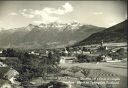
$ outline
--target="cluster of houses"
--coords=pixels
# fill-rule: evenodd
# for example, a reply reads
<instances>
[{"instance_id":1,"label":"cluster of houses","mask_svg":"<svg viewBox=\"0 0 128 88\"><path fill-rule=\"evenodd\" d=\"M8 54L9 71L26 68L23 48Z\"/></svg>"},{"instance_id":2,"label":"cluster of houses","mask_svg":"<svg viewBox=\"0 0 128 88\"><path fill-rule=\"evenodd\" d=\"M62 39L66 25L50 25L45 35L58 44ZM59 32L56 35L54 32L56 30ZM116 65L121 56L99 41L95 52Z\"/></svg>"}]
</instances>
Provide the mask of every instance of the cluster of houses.
<instances>
[{"instance_id":1,"label":"cluster of houses","mask_svg":"<svg viewBox=\"0 0 128 88\"><path fill-rule=\"evenodd\" d=\"M37 49L30 50L27 52L31 55L35 55L40 58L47 57L48 57L49 53L54 54L56 51L58 55L59 53L60 59L60 64L71 63L69 64L73 63L76 63L78 59L78 55L87 55L89 59L94 58L96 58L100 56L101 59L102 57L102 62L119 62L122 60L118 60L114 58L114 61L113 58L108 55L107 53L113 53L120 49L120 47L114 48L116 47L112 48L108 47L103 45L103 43L102 41L100 45L81 46L75 47L58 48L56 49L48 49L42 50L44 49L36 50ZM16 85L17 87L18 88L22 88L18 85L20 85L20 83L16 81L16 78L19 74L16 70L12 68L7 66L7 65L2 62L3 61L7 59L7 57L1 56L2 52L2 50L0 50L0 88L13 88L12 85Z\"/></svg>"},{"instance_id":2,"label":"cluster of houses","mask_svg":"<svg viewBox=\"0 0 128 88\"><path fill-rule=\"evenodd\" d=\"M80 55L87 55L90 59L93 58L97 58L99 55L101 59L102 57L102 62L119 62L122 60L112 60L114 59L105 53L109 53L116 52L115 48L113 49L108 48L110 47L105 46L104 47L102 42L101 45L97 46L96 45L94 46L86 46L72 47L60 48L52 50L53 49L49 50L51 49L47 50L37 51L34 50L29 52L29 54L33 54L39 56L40 58L43 57L47 57L49 52L55 53L53 52L56 51L57 51L60 56L60 64L69 63L73 63L77 62L77 56Z\"/></svg>"},{"instance_id":3,"label":"cluster of houses","mask_svg":"<svg viewBox=\"0 0 128 88\"><path fill-rule=\"evenodd\" d=\"M79 55L87 55L90 59L92 58L96 58L100 56L101 59L102 57L102 60L100 61L105 62L119 62L122 60L117 60L117 59L112 57L107 54L109 53L113 53L117 51L117 50L121 48L119 47L115 47L113 48L105 46L103 42L99 43L101 44L94 45L82 46L74 47L70 47L60 48L54 49L38 50L39 51L34 50L30 51L29 54L33 54L39 56L39 58L43 57L47 57L49 52L55 53L53 52L56 51L57 51L60 56L60 63L74 63L76 62L78 58L76 57Z\"/></svg>"},{"instance_id":4,"label":"cluster of houses","mask_svg":"<svg viewBox=\"0 0 128 88\"><path fill-rule=\"evenodd\" d=\"M102 62L120 62L120 60L115 60L115 58L109 56L108 53L113 53L117 51L117 49L121 48L119 47L113 48L105 46L103 42L103 40L100 44L94 45L79 46L75 47L68 47L53 49L44 49L46 50L42 49L37 49L29 50L28 52L29 54L38 56L40 58L44 57L48 57L49 52L50 53L54 54L55 52L59 52L56 54L59 54L60 58L60 63L74 63L76 62L78 58L76 57L79 55L87 55L91 60L91 58L95 58L99 56L100 56L101 59L102 57ZM0 57L2 59L6 59L6 57ZM1 66L3 65L4 66L1 62L0 65ZM3 51L0 51L0 55L2 52Z\"/></svg>"},{"instance_id":5,"label":"cluster of houses","mask_svg":"<svg viewBox=\"0 0 128 88\"><path fill-rule=\"evenodd\" d=\"M116 52L120 49L123 48L125 48L125 47L120 46L122 47L117 46L119 47L113 47L105 46L103 42L103 40L100 44L94 45L85 46L71 47L60 49L60 51L59 51L61 54L60 63L73 63L77 61L77 56L80 55L84 55L88 56L89 59L94 58L94 59L98 57L102 58L101 59L101 62L120 62L123 60L120 60L115 57L110 57L112 56L108 55ZM126 53L128 51L125 49Z\"/></svg>"},{"instance_id":6,"label":"cluster of houses","mask_svg":"<svg viewBox=\"0 0 128 88\"><path fill-rule=\"evenodd\" d=\"M7 66L5 67L0 67L0 88L14 88L16 87L21 88L20 86L20 82L16 81L16 78L19 74L16 70ZM14 86L15 86L15 87L14 87Z\"/></svg>"}]
</instances>

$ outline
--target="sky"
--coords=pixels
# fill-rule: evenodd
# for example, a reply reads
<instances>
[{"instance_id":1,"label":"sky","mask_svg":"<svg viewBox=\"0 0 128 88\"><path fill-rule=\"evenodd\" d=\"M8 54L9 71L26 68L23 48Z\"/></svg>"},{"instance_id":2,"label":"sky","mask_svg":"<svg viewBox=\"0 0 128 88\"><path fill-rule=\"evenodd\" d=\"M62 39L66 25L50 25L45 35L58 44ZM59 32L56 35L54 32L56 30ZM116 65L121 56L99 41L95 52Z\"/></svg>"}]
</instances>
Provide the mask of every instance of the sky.
<instances>
[{"instance_id":1,"label":"sky","mask_svg":"<svg viewBox=\"0 0 128 88\"><path fill-rule=\"evenodd\" d=\"M26 26L29 24L33 24L38 25L41 23L59 22L60 23L76 22L76 21L82 24L88 24L97 26L102 27L110 27L123 21L127 19L127 6L125 2L119 1L0 1L0 29L4 28L6 29L22 27Z\"/></svg>"}]
</instances>

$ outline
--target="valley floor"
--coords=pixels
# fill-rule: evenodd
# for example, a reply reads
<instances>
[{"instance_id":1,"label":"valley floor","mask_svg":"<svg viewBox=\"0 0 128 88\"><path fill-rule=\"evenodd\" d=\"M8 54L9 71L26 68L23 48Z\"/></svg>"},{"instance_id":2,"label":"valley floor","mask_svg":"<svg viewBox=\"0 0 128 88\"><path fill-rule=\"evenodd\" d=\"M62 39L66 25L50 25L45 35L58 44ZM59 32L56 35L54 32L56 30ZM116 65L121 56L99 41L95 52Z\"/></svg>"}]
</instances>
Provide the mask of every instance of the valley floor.
<instances>
[{"instance_id":1,"label":"valley floor","mask_svg":"<svg viewBox=\"0 0 128 88\"><path fill-rule=\"evenodd\" d=\"M118 78L119 76L120 81L119 85L117 85L113 88L127 88L127 63L125 62L114 62L116 63L111 62L109 63L103 62L99 63L81 63L67 64L68 63L64 64L60 64L61 68L62 67L70 68L76 66L83 68L94 69L100 69L106 72L105 75L103 72L104 77L106 77L106 78L110 76L109 72L110 73L117 75Z\"/></svg>"},{"instance_id":2,"label":"valley floor","mask_svg":"<svg viewBox=\"0 0 128 88\"><path fill-rule=\"evenodd\" d=\"M127 63L125 62L126 63L120 62L114 62L116 63L112 62L108 63L110 62L106 63L107 62L101 62L99 63L76 63L72 64L66 63L64 64L60 64L60 66L69 68L70 67L78 66L79 67L91 69L102 69L102 70L116 74L120 76L127 77Z\"/></svg>"}]
</instances>

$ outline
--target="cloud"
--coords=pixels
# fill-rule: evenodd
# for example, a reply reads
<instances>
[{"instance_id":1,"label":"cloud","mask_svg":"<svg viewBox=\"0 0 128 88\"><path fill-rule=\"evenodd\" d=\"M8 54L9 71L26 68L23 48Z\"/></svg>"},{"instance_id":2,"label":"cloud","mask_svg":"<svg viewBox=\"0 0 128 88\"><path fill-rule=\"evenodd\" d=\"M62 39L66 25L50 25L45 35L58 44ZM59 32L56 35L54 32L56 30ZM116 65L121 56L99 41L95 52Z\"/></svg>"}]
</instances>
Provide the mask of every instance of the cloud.
<instances>
[{"instance_id":1,"label":"cloud","mask_svg":"<svg viewBox=\"0 0 128 88\"><path fill-rule=\"evenodd\" d=\"M100 12L95 12L92 14L97 15L102 15L104 13Z\"/></svg>"},{"instance_id":2,"label":"cloud","mask_svg":"<svg viewBox=\"0 0 128 88\"><path fill-rule=\"evenodd\" d=\"M62 6L65 10L65 12L72 12L73 10L73 8L71 4L67 3L64 3L66 4Z\"/></svg>"},{"instance_id":3,"label":"cloud","mask_svg":"<svg viewBox=\"0 0 128 88\"><path fill-rule=\"evenodd\" d=\"M19 15L17 13L13 12L8 15L10 15L14 16Z\"/></svg>"},{"instance_id":4,"label":"cloud","mask_svg":"<svg viewBox=\"0 0 128 88\"><path fill-rule=\"evenodd\" d=\"M3 23L0 19L0 24L2 24Z\"/></svg>"},{"instance_id":5,"label":"cloud","mask_svg":"<svg viewBox=\"0 0 128 88\"><path fill-rule=\"evenodd\" d=\"M73 11L74 8L73 8L71 4L67 2L68 3L66 3L60 7L56 8L54 8L46 7L41 10L26 9L21 10L19 11L21 15L27 18L40 18L40 20L32 21L35 23L43 23L54 22L58 20L59 20L59 16L62 15L64 15ZM55 15L57 16L52 16Z\"/></svg>"},{"instance_id":6,"label":"cloud","mask_svg":"<svg viewBox=\"0 0 128 88\"><path fill-rule=\"evenodd\" d=\"M71 4L67 3L66 2L63 6L62 4L62 7L60 7L57 9L53 8L49 8L47 7L43 9L44 12L52 14L62 15L73 11L73 8Z\"/></svg>"},{"instance_id":7,"label":"cloud","mask_svg":"<svg viewBox=\"0 0 128 88\"><path fill-rule=\"evenodd\" d=\"M31 9L24 9L19 11L21 15L27 18L34 18L34 14L32 14L33 10Z\"/></svg>"}]
</instances>

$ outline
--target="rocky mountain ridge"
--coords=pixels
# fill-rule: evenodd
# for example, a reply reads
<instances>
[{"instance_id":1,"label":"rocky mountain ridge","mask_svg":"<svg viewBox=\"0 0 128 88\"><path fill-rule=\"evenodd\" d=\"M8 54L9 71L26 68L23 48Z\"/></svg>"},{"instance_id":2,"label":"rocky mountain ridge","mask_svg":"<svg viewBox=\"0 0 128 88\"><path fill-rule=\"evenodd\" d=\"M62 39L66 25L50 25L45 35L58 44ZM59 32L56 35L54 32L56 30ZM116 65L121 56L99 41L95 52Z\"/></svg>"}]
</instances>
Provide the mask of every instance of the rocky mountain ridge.
<instances>
[{"instance_id":1,"label":"rocky mountain ridge","mask_svg":"<svg viewBox=\"0 0 128 88\"><path fill-rule=\"evenodd\" d=\"M48 46L49 47L54 46L52 47L59 45L65 45L70 43L71 44L79 41L87 37L92 34L105 29L106 28L100 27L99 27L91 25L84 25L77 22L67 23L60 23L54 22L52 23L47 24L41 23L43 24L37 25L29 24L29 25L25 27L17 28L6 30L1 30L0 33L0 47L6 47L11 45L13 47L23 47L35 48L35 46L38 47L44 47Z\"/></svg>"}]
</instances>

